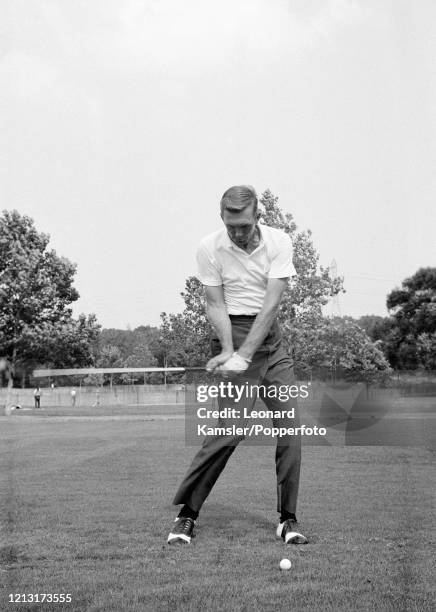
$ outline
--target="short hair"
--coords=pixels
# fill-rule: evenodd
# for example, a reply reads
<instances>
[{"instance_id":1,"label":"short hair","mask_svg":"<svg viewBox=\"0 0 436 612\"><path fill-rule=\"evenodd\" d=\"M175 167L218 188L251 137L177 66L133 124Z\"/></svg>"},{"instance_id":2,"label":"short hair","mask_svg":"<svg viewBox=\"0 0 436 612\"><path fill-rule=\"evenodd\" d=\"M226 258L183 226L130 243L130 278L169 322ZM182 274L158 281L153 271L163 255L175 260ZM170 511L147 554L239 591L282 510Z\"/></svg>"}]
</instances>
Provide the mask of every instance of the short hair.
<instances>
[{"instance_id":1,"label":"short hair","mask_svg":"<svg viewBox=\"0 0 436 612\"><path fill-rule=\"evenodd\" d=\"M252 204L253 204L253 212L257 213L258 199L255 189L249 185L241 185L239 186L234 186L228 189L222 196L220 204L221 214L223 214L225 210L236 213L240 212Z\"/></svg>"}]
</instances>

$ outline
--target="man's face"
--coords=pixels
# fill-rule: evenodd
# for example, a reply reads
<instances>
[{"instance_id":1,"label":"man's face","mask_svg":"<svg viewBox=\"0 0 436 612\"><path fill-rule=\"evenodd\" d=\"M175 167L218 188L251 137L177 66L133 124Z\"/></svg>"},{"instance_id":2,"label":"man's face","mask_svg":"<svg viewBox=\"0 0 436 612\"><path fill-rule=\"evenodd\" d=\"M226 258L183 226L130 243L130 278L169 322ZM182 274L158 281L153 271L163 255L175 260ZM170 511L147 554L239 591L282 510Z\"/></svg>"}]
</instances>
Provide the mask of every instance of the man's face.
<instances>
[{"instance_id":1,"label":"man's face","mask_svg":"<svg viewBox=\"0 0 436 612\"><path fill-rule=\"evenodd\" d=\"M254 206L250 205L240 212L231 212L225 209L221 216L230 238L239 248L246 248L248 244L255 234L257 221L257 215L253 210Z\"/></svg>"}]
</instances>

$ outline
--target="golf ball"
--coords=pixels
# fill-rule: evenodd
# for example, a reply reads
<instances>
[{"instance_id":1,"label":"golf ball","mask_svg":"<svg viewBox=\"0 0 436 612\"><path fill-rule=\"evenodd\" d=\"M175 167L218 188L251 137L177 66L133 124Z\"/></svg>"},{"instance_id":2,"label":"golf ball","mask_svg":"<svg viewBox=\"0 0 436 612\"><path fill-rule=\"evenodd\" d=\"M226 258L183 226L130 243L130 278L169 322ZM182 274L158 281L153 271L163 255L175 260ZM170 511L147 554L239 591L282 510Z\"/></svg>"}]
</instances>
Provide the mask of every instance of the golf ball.
<instances>
[{"instance_id":1,"label":"golf ball","mask_svg":"<svg viewBox=\"0 0 436 612\"><path fill-rule=\"evenodd\" d=\"M285 558L281 560L279 565L281 570L289 570L291 567L291 561L288 559Z\"/></svg>"}]
</instances>

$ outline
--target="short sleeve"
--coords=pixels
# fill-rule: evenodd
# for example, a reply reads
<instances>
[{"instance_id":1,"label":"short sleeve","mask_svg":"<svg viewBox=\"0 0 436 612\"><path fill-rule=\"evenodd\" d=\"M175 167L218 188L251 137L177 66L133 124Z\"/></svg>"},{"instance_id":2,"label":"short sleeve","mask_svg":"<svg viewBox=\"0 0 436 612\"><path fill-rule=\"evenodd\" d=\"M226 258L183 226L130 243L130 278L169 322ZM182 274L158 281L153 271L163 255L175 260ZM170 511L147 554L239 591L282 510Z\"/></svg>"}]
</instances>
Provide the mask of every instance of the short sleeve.
<instances>
[{"instance_id":1,"label":"short sleeve","mask_svg":"<svg viewBox=\"0 0 436 612\"><path fill-rule=\"evenodd\" d=\"M210 286L218 286L222 285L222 277L215 261L209 251L203 243L201 243L197 251L197 260L198 278L203 285Z\"/></svg>"},{"instance_id":2,"label":"short sleeve","mask_svg":"<svg viewBox=\"0 0 436 612\"><path fill-rule=\"evenodd\" d=\"M288 234L283 233L283 235L278 243L276 252L272 260L268 277L271 278L285 278L294 276L297 274L293 263L293 249L291 240Z\"/></svg>"}]
</instances>

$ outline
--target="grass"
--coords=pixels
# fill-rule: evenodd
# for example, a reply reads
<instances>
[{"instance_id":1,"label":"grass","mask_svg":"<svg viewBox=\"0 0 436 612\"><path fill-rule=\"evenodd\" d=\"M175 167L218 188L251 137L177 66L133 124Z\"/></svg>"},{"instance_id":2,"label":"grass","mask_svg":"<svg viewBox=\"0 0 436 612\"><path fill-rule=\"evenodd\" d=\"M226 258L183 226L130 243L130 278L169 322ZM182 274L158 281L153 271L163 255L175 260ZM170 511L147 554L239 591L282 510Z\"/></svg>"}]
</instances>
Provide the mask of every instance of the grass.
<instances>
[{"instance_id":1,"label":"grass","mask_svg":"<svg viewBox=\"0 0 436 612\"><path fill-rule=\"evenodd\" d=\"M433 453L427 448L374 447L304 447L299 515L311 544L287 548L273 537L276 525L273 447L238 447L205 505L191 546L166 546L166 536L175 512L170 500L196 449L185 447L183 420L76 420L0 418L1 496L2 531L0 553L1 610L60 610L97 612L185 610L361 610L424 611L433 609L432 545L431 540L435 483ZM8 593L72 593L71 604L8 604ZM280 572L278 565L283 556L291 559L293 566L289 572Z\"/></svg>"}]
</instances>

